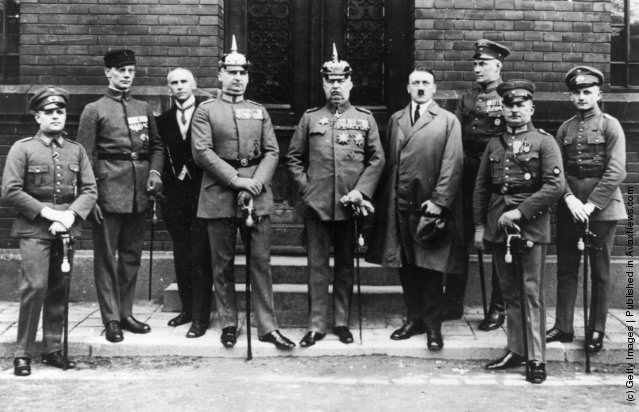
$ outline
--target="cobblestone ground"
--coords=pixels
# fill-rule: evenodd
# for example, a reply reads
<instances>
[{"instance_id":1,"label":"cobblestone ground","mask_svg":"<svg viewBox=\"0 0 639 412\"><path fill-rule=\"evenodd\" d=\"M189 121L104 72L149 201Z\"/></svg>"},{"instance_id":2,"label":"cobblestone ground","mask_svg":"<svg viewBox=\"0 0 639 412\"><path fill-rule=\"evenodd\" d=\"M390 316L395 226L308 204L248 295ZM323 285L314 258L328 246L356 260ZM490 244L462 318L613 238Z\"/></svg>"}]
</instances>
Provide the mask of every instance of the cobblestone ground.
<instances>
[{"instance_id":1,"label":"cobblestone ground","mask_svg":"<svg viewBox=\"0 0 639 412\"><path fill-rule=\"evenodd\" d=\"M34 365L32 377L14 378L10 359L0 359L0 406L7 411L185 411L425 411L612 411L636 410L636 405L626 400L626 376L623 365L593 365L593 373L586 375L579 363L549 363L549 380L540 386L525 383L522 370L484 373L481 363L462 361L440 361L379 356L357 357L289 358L257 358L250 362L238 359L188 358L184 357L81 359L77 369L64 372L38 364Z\"/></svg>"}]
</instances>

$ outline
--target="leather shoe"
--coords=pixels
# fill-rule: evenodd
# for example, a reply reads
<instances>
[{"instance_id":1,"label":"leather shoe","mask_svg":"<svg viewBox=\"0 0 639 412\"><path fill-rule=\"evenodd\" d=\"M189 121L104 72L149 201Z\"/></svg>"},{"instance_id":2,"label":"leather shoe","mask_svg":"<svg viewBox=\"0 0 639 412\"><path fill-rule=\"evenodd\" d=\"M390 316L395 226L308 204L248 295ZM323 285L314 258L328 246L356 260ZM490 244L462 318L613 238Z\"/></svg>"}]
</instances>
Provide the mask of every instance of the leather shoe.
<instances>
[{"instance_id":1,"label":"leather shoe","mask_svg":"<svg viewBox=\"0 0 639 412\"><path fill-rule=\"evenodd\" d=\"M260 341L274 344L277 349L287 351L291 350L297 345L289 339L281 334L278 330L274 330L259 338Z\"/></svg>"},{"instance_id":2,"label":"leather shoe","mask_svg":"<svg viewBox=\"0 0 639 412\"><path fill-rule=\"evenodd\" d=\"M544 363L534 360L528 361L527 369L527 373L526 380L532 383L536 384L540 384L545 381L547 376Z\"/></svg>"},{"instance_id":3,"label":"leather shoe","mask_svg":"<svg viewBox=\"0 0 639 412\"><path fill-rule=\"evenodd\" d=\"M314 345L317 341L322 340L325 336L325 334L314 331L308 331L304 336L300 342L300 347L308 347Z\"/></svg>"},{"instance_id":4,"label":"leather shoe","mask_svg":"<svg viewBox=\"0 0 639 412\"><path fill-rule=\"evenodd\" d=\"M526 365L526 361L525 357L510 351L508 351L504 356L485 365L485 369L492 370L498 370L517 367L524 366Z\"/></svg>"},{"instance_id":5,"label":"leather shoe","mask_svg":"<svg viewBox=\"0 0 639 412\"><path fill-rule=\"evenodd\" d=\"M54 367L62 369L71 369L75 368L76 364L74 361L67 359L65 365L65 360L63 354L61 350L53 352L47 354L43 354L41 361L44 364Z\"/></svg>"},{"instance_id":6,"label":"leather shoe","mask_svg":"<svg viewBox=\"0 0 639 412\"><path fill-rule=\"evenodd\" d=\"M338 336L339 339L341 343L348 344L353 343L354 339L352 334L348 328L347 326L338 326L333 328L333 333Z\"/></svg>"},{"instance_id":7,"label":"leather shoe","mask_svg":"<svg viewBox=\"0 0 639 412\"><path fill-rule=\"evenodd\" d=\"M590 332L590 336L587 349L590 353L596 353L602 350L603 346L603 342L604 334L603 332L595 331L594 330Z\"/></svg>"},{"instance_id":8,"label":"leather shoe","mask_svg":"<svg viewBox=\"0 0 639 412\"><path fill-rule=\"evenodd\" d=\"M185 336L188 338L197 338L203 336L206 332L208 324L204 322L196 321L198 320L193 320L189 329Z\"/></svg>"},{"instance_id":9,"label":"leather shoe","mask_svg":"<svg viewBox=\"0 0 639 412\"><path fill-rule=\"evenodd\" d=\"M426 330L427 338L427 346L430 351L440 351L443 347L443 340L442 335L440 329L430 329L430 328Z\"/></svg>"},{"instance_id":10,"label":"leather shoe","mask_svg":"<svg viewBox=\"0 0 639 412\"><path fill-rule=\"evenodd\" d=\"M110 342L115 343L123 341L123 334L120 325L119 321L109 321L105 326L105 333L106 339Z\"/></svg>"},{"instance_id":11,"label":"leather shoe","mask_svg":"<svg viewBox=\"0 0 639 412\"><path fill-rule=\"evenodd\" d=\"M19 376L29 376L31 373L31 359L27 357L19 357L14 359L14 375Z\"/></svg>"},{"instance_id":12,"label":"leather shoe","mask_svg":"<svg viewBox=\"0 0 639 412\"><path fill-rule=\"evenodd\" d=\"M225 348L233 348L237 341L237 328L234 326L230 326L222 329L222 333L220 339L222 343Z\"/></svg>"},{"instance_id":13,"label":"leather shoe","mask_svg":"<svg viewBox=\"0 0 639 412\"><path fill-rule=\"evenodd\" d=\"M425 325L420 321L407 321L400 328L396 330L391 334L390 339L395 340L404 340L409 338L415 335L424 333L426 330Z\"/></svg>"},{"instance_id":14,"label":"leather shoe","mask_svg":"<svg viewBox=\"0 0 639 412\"><path fill-rule=\"evenodd\" d=\"M147 324L139 321L132 316L129 316L121 320L121 328L130 332L138 334L145 334L150 332L151 330L150 326Z\"/></svg>"},{"instance_id":15,"label":"leather shoe","mask_svg":"<svg viewBox=\"0 0 639 412\"><path fill-rule=\"evenodd\" d=\"M494 330L502 326L505 320L505 314L504 310L495 307L491 307L489 312L485 318L479 323L478 329L484 331L489 331Z\"/></svg>"},{"instance_id":16,"label":"leather shoe","mask_svg":"<svg viewBox=\"0 0 639 412\"><path fill-rule=\"evenodd\" d=\"M192 321L192 317L190 313L184 312L180 312L177 316L173 318L168 321L168 326L175 327L188 323Z\"/></svg>"},{"instance_id":17,"label":"leather shoe","mask_svg":"<svg viewBox=\"0 0 639 412\"><path fill-rule=\"evenodd\" d=\"M572 342L574 337L574 333L567 333L562 331L555 326L546 332L546 336L545 338L547 343L558 341L564 343Z\"/></svg>"}]
</instances>

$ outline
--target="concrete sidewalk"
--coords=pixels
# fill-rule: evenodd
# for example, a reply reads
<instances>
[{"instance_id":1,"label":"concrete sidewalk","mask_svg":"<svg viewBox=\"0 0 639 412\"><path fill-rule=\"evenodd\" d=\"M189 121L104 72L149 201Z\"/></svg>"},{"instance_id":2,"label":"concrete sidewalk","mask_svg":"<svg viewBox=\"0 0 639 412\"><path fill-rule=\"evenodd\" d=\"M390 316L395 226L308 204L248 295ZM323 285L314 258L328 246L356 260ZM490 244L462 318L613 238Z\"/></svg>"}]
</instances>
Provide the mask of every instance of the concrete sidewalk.
<instances>
[{"instance_id":1,"label":"concrete sidewalk","mask_svg":"<svg viewBox=\"0 0 639 412\"><path fill-rule=\"evenodd\" d=\"M443 327L444 347L441 352L428 352L424 334L405 341L393 341L389 339L391 332L403 322L396 318L364 322L363 344L359 344L356 315L352 317L352 330L356 339L354 344L346 345L340 343L332 333L312 347L303 349L298 347L290 352L280 352L270 344L259 342L256 338L256 330L252 329L254 357L295 356L315 357L339 355L343 356L378 355L415 357L429 359L486 360L497 358L504 353L506 338L504 329L487 332L478 331L477 326L482 316L480 308L472 307L466 309L464 317L459 320L445 322ZM134 314L138 319L149 323L152 328L151 334L137 335L126 332L124 341L116 344L106 341L98 307L96 303L84 303L72 304L70 308L70 355L76 357L181 356L243 358L246 352L245 334L241 330L237 345L232 349L224 349L219 340L220 331L215 321L203 337L192 339L185 338L189 325L174 328L167 326L167 321L177 314L162 311L161 305L142 302L134 306ZM603 351L591 357L593 363L613 365L636 361L627 359L629 346L628 323L623 310L610 310L608 317L606 337ZM0 302L0 357L9 358L13 356L17 330L18 302ZM547 345L547 361L583 362L583 326L576 326L576 340L570 344L554 343ZM281 329L282 333L297 343L306 331L302 329ZM583 325L582 310L578 308L575 317L576 325ZM549 308L547 325L553 325L554 308ZM41 327L37 338L41 340ZM241 316L241 328L245 318ZM639 337L635 331L634 338Z\"/></svg>"}]
</instances>

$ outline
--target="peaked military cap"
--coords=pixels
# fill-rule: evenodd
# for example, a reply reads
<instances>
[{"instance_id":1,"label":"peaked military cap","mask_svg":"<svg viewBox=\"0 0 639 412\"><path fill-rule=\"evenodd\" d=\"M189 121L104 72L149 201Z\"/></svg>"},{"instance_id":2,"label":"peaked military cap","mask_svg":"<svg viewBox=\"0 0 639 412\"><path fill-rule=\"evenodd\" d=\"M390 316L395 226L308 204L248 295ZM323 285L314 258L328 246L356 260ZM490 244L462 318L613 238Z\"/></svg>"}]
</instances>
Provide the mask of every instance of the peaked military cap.
<instances>
[{"instance_id":1,"label":"peaked military cap","mask_svg":"<svg viewBox=\"0 0 639 412\"><path fill-rule=\"evenodd\" d=\"M475 42L475 53L472 59L481 60L488 60L497 59L501 61L511 53L510 49L505 46L490 40L484 39L480 39Z\"/></svg>"},{"instance_id":2,"label":"peaked military cap","mask_svg":"<svg viewBox=\"0 0 639 412\"><path fill-rule=\"evenodd\" d=\"M29 109L35 112L40 110L50 105L54 105L55 108L63 108L67 106L68 102L68 93L65 89L55 86L47 86L38 90L29 101Z\"/></svg>"},{"instance_id":3,"label":"peaked military cap","mask_svg":"<svg viewBox=\"0 0 639 412\"><path fill-rule=\"evenodd\" d=\"M104 63L107 68L113 67L118 68L127 65L136 65L135 54L132 50L126 49L117 49L115 50L111 50L106 53L104 57Z\"/></svg>"},{"instance_id":4,"label":"peaked military cap","mask_svg":"<svg viewBox=\"0 0 639 412\"><path fill-rule=\"evenodd\" d=\"M219 62L219 69L226 69L230 66L237 66L242 68L246 70L250 64L245 55L238 52L237 49L237 45L235 36L233 34L232 39L231 52L224 55L222 59Z\"/></svg>"},{"instance_id":5,"label":"peaked military cap","mask_svg":"<svg viewBox=\"0 0 639 412\"><path fill-rule=\"evenodd\" d=\"M334 80L347 78L351 75L352 71L351 67L348 62L343 60L339 60L335 43L333 43L333 49L332 56L331 60L327 61L322 65L321 72L322 76L327 80Z\"/></svg>"},{"instance_id":6,"label":"peaked military cap","mask_svg":"<svg viewBox=\"0 0 639 412\"><path fill-rule=\"evenodd\" d=\"M513 103L532 99L535 89L535 85L530 81L523 79L516 79L503 82L497 87L497 91L505 103Z\"/></svg>"},{"instance_id":7,"label":"peaked military cap","mask_svg":"<svg viewBox=\"0 0 639 412\"><path fill-rule=\"evenodd\" d=\"M574 67L567 72L564 79L566 84L570 90L573 90L581 88L588 87L595 85L601 86L604 80L604 76L602 72L590 66L581 65Z\"/></svg>"}]
</instances>

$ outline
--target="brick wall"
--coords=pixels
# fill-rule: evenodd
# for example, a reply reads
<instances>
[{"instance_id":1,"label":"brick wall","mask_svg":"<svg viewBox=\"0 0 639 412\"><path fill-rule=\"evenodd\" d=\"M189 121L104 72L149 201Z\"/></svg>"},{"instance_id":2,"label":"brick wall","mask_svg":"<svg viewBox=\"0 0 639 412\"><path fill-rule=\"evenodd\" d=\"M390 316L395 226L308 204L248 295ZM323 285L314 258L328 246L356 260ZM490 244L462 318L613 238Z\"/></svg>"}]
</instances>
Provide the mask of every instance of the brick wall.
<instances>
[{"instance_id":1,"label":"brick wall","mask_svg":"<svg viewBox=\"0 0 639 412\"><path fill-rule=\"evenodd\" d=\"M76 84L105 84L102 56L110 48L128 47L135 51L138 57L138 73L136 85L164 85L167 71L171 68L182 66L192 69L201 87L214 87L217 75L217 62L221 54L220 48L223 37L223 0L22 0L21 5L20 72L20 83L39 83L68 84L72 78Z\"/></svg>"},{"instance_id":2,"label":"brick wall","mask_svg":"<svg viewBox=\"0 0 639 412\"><path fill-rule=\"evenodd\" d=\"M504 78L525 78L535 82L539 90L563 90L563 75L571 67L580 63L593 65L601 70L609 78L611 16L609 1L588 0L415 0L415 63L434 67L438 80L439 87L443 89L465 89L473 78L470 59L474 41L480 38L486 38L503 43L511 49L512 53L504 63Z\"/></svg>"}]
</instances>

